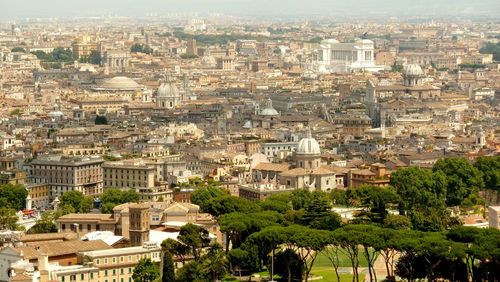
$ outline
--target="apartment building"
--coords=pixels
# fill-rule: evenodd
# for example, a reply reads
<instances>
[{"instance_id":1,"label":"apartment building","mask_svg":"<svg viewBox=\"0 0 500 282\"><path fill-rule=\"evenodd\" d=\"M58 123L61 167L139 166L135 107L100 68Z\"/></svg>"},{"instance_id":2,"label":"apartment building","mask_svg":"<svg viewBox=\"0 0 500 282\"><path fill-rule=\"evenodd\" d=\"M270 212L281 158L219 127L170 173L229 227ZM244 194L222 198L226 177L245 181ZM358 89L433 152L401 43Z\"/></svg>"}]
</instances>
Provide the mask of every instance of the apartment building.
<instances>
[{"instance_id":1,"label":"apartment building","mask_svg":"<svg viewBox=\"0 0 500 282\"><path fill-rule=\"evenodd\" d=\"M58 155L48 155L39 157L31 162L30 175L34 184L45 183L49 186L50 192L49 197L51 201L60 196L65 192L74 190L82 192L86 195L98 195L102 193L103 189L103 178L102 165L103 161L101 157L86 157L76 156L66 157Z\"/></svg>"},{"instance_id":2,"label":"apartment building","mask_svg":"<svg viewBox=\"0 0 500 282\"><path fill-rule=\"evenodd\" d=\"M63 268L50 272L49 277L52 281L69 282L79 281L96 282L133 282L132 274L139 261L144 258L148 258L159 265L161 258L161 249L155 245L145 244L142 246L113 249L89 251L87 252L81 252L77 254L77 261L78 265Z\"/></svg>"},{"instance_id":3,"label":"apartment building","mask_svg":"<svg viewBox=\"0 0 500 282\"><path fill-rule=\"evenodd\" d=\"M106 162L103 164L104 188L133 189L137 191L141 196L141 200L146 201L157 201L162 200L164 201L172 199L172 191L168 189L166 185L156 185L156 181L157 169L154 164L145 162L142 160L123 160L125 161L110 162Z\"/></svg>"}]
</instances>

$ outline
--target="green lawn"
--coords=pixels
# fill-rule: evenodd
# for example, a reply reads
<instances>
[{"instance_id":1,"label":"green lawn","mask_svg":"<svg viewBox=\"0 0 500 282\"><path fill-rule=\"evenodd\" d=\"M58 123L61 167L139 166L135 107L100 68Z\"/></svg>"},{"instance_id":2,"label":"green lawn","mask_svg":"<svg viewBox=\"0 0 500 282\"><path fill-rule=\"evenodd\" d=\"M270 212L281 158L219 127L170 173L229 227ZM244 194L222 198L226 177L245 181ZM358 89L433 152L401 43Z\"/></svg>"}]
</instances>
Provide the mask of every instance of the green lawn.
<instances>
[{"instance_id":1,"label":"green lawn","mask_svg":"<svg viewBox=\"0 0 500 282\"><path fill-rule=\"evenodd\" d=\"M326 256L322 251L318 255L314 263L311 273L314 276L321 276L324 278L319 280L313 280L315 281L328 282L332 282L336 281L336 276L333 268L330 262ZM340 267L347 268L351 271L351 263L349 257L343 252L339 252ZM367 268L367 262L365 258L362 253L362 249L360 249L359 258L359 268ZM341 282L351 282L353 276L352 274L342 273L340 276ZM269 277L269 271L263 271L258 273L261 277L265 278ZM367 271L360 271L360 281L364 281L364 275Z\"/></svg>"},{"instance_id":2,"label":"green lawn","mask_svg":"<svg viewBox=\"0 0 500 282\"><path fill-rule=\"evenodd\" d=\"M330 267L333 269L330 262L323 252L321 252L317 257L314 263L313 269L316 267ZM351 263L349 257L343 252L339 252L340 267L351 267ZM362 267L367 267L368 265L366 260L362 253L362 249L360 249L359 254L359 266Z\"/></svg>"},{"instance_id":3,"label":"green lawn","mask_svg":"<svg viewBox=\"0 0 500 282\"><path fill-rule=\"evenodd\" d=\"M317 257L314 263L311 273L316 276L322 276L324 279L313 281L336 281L336 276L333 268L330 262L326 256L322 251ZM349 271L351 271L351 264L350 260L348 256L342 252L339 252L340 267L349 268ZM341 282L348 282L352 281L353 274L340 274ZM367 262L363 255L360 252L359 257L359 268L367 267ZM363 281L362 276L364 279L364 271L359 280Z\"/></svg>"}]
</instances>

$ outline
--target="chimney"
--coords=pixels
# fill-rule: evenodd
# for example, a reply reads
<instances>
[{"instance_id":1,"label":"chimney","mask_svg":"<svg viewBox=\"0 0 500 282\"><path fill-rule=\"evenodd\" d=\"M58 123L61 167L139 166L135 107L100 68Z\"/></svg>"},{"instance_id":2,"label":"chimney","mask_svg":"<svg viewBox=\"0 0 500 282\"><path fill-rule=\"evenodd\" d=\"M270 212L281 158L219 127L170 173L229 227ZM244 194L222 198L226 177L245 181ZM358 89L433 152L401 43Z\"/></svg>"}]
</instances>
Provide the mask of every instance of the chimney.
<instances>
[{"instance_id":1,"label":"chimney","mask_svg":"<svg viewBox=\"0 0 500 282\"><path fill-rule=\"evenodd\" d=\"M76 231L77 239L80 239L80 235L79 224L75 223L73 225L75 233Z\"/></svg>"},{"instance_id":2,"label":"chimney","mask_svg":"<svg viewBox=\"0 0 500 282\"><path fill-rule=\"evenodd\" d=\"M38 254L38 268L40 275L40 282L45 282L49 281L49 273L47 269L48 267L48 254L44 252L42 252Z\"/></svg>"}]
</instances>

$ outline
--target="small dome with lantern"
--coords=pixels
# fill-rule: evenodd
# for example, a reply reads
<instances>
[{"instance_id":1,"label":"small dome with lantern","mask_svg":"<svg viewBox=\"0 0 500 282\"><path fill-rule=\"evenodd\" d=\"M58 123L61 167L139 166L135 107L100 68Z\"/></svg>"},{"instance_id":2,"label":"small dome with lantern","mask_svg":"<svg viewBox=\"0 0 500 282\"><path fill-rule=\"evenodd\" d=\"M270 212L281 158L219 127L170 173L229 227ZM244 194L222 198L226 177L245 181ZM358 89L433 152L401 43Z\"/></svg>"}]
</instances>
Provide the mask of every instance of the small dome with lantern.
<instances>
[{"instance_id":1,"label":"small dome with lantern","mask_svg":"<svg viewBox=\"0 0 500 282\"><path fill-rule=\"evenodd\" d=\"M310 130L308 130L307 137L301 139L298 144L296 154L299 155L319 155L321 152L319 143L313 138Z\"/></svg>"},{"instance_id":2,"label":"small dome with lantern","mask_svg":"<svg viewBox=\"0 0 500 282\"><path fill-rule=\"evenodd\" d=\"M275 116L279 115L278 111L273 108L272 104L272 100L269 98L266 103L266 106L260 113L261 116Z\"/></svg>"}]
</instances>

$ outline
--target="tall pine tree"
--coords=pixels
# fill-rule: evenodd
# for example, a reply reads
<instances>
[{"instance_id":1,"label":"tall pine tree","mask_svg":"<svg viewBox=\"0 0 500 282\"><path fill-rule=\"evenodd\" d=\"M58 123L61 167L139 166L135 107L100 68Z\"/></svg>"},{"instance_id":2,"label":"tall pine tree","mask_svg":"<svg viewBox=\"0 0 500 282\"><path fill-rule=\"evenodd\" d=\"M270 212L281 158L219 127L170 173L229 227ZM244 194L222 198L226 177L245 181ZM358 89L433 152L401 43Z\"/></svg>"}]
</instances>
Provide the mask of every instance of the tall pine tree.
<instances>
[{"instance_id":1,"label":"tall pine tree","mask_svg":"<svg viewBox=\"0 0 500 282\"><path fill-rule=\"evenodd\" d=\"M173 257L171 253L167 251L164 253L163 260L163 267L162 271L163 273L162 278L162 282L175 282L175 274Z\"/></svg>"}]
</instances>

